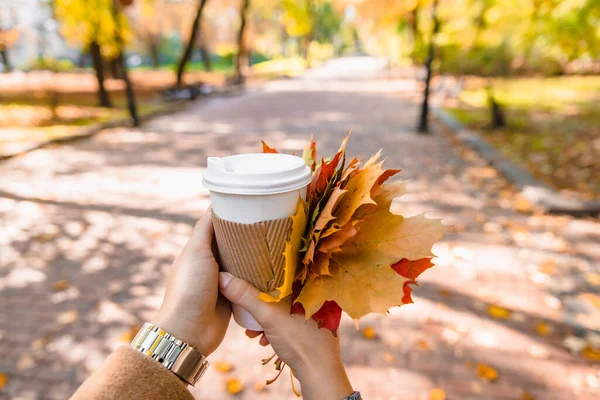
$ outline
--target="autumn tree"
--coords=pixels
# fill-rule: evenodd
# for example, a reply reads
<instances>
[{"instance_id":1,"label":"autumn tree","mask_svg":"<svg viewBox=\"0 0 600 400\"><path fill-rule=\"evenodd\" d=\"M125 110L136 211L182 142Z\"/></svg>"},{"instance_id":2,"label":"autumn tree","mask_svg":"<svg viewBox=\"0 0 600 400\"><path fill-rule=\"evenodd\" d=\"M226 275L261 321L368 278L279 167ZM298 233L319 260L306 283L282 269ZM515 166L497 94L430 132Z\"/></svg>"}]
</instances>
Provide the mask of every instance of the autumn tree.
<instances>
[{"instance_id":1,"label":"autumn tree","mask_svg":"<svg viewBox=\"0 0 600 400\"><path fill-rule=\"evenodd\" d=\"M201 27L201 21L202 15L208 0L198 0L198 4L194 19L191 27L186 45L183 53L178 63L176 74L176 85L181 86L183 82L183 76L187 64L190 59L196 43L198 33Z\"/></svg>"},{"instance_id":2,"label":"autumn tree","mask_svg":"<svg viewBox=\"0 0 600 400\"><path fill-rule=\"evenodd\" d=\"M15 45L19 37L19 32L16 26L16 14L14 9L11 9L9 13L6 10L0 9L0 60L4 66L4 72L11 72L12 68L8 51L11 47Z\"/></svg>"},{"instance_id":3,"label":"autumn tree","mask_svg":"<svg viewBox=\"0 0 600 400\"><path fill-rule=\"evenodd\" d=\"M438 8L439 0L433 0L431 11L432 15L432 20L433 26L429 41L429 45L427 59L425 63L426 75L424 85L424 89L420 115L419 119L418 130L419 132L424 133L428 132L428 121L429 105L430 89L432 74L432 66L435 55L435 41L440 28L440 21L438 15Z\"/></svg>"},{"instance_id":4,"label":"autumn tree","mask_svg":"<svg viewBox=\"0 0 600 400\"><path fill-rule=\"evenodd\" d=\"M105 76L103 59L116 60L126 84L126 91L130 113L135 125L139 123L132 86L127 74L124 52L124 47L130 40L131 35L127 19L120 9L120 3L127 5L131 4L132 0L78 0L55 0L55 14L62 23L62 35L70 41L81 46L90 52L98 85L98 97L100 106L107 107L112 106L109 96L104 84Z\"/></svg>"},{"instance_id":5,"label":"autumn tree","mask_svg":"<svg viewBox=\"0 0 600 400\"><path fill-rule=\"evenodd\" d=\"M287 34L292 37L295 37L299 39L301 44L302 53L306 61L307 67L310 67L311 60L310 57L310 42L312 41L314 30L314 17L312 7L313 1L309 0L282 0L282 4L284 11L283 19Z\"/></svg>"},{"instance_id":6,"label":"autumn tree","mask_svg":"<svg viewBox=\"0 0 600 400\"><path fill-rule=\"evenodd\" d=\"M245 69L249 63L249 54L245 37L248 15L250 8L250 0L242 0L242 5L240 11L240 25L238 33L237 42L238 50L235 59L236 83L243 83L245 79Z\"/></svg>"}]
</instances>

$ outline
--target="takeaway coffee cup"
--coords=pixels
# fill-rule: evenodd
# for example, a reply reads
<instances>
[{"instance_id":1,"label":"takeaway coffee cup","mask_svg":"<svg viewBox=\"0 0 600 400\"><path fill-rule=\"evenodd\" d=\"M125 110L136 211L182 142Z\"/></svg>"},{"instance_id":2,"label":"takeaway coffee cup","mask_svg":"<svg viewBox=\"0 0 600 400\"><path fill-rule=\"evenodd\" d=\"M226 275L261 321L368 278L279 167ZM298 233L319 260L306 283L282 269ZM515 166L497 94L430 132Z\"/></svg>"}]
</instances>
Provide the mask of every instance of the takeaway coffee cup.
<instances>
[{"instance_id":1,"label":"takeaway coffee cup","mask_svg":"<svg viewBox=\"0 0 600 400\"><path fill-rule=\"evenodd\" d=\"M307 187L311 180L311 172L301 157L274 153L233 155L221 158L209 157L207 161L207 168L203 175L203 185L209 190L212 206L213 220L221 264L223 269L251 283L263 292L271 292L283 283L283 271L285 260L283 256L285 245L291 230L291 216L296 212L299 198L305 199ZM261 327L248 312L240 307L234 306L233 311L235 321L244 328L261 331Z\"/></svg>"}]
</instances>

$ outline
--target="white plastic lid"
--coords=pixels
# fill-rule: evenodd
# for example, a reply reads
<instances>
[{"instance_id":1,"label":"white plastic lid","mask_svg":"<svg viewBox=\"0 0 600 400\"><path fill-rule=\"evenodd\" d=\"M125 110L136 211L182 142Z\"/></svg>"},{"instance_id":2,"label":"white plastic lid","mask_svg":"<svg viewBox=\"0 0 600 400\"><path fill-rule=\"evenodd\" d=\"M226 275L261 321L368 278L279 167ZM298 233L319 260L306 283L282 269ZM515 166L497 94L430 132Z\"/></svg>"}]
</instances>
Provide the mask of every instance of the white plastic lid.
<instances>
[{"instance_id":1,"label":"white plastic lid","mask_svg":"<svg viewBox=\"0 0 600 400\"><path fill-rule=\"evenodd\" d=\"M208 157L207 162L207 168L203 175L203 184L205 188L215 192L235 194L264 195L282 193L299 189L309 184L312 177L310 169L306 164L303 158L286 154L272 153L257 153L255 154L243 154L224 157Z\"/></svg>"}]
</instances>

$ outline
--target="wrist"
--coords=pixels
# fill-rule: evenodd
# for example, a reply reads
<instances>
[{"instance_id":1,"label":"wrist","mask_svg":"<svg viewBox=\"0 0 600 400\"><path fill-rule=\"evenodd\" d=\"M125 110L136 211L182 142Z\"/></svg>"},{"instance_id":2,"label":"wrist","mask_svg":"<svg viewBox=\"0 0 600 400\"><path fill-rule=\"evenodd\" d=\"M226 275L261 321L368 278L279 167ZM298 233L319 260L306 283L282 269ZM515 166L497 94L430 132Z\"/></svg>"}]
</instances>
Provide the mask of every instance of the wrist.
<instances>
[{"instance_id":1,"label":"wrist","mask_svg":"<svg viewBox=\"0 0 600 400\"><path fill-rule=\"evenodd\" d=\"M302 388L303 398L307 399L340 400L344 399L353 393L353 389L347 376L345 369L341 360L326 360L320 359L318 364L309 365L305 365L294 370L294 374L300 382Z\"/></svg>"},{"instance_id":2,"label":"wrist","mask_svg":"<svg viewBox=\"0 0 600 400\"><path fill-rule=\"evenodd\" d=\"M208 349L203 346L199 336L199 329L195 324L187 320L179 314L167 312L160 310L150 322L164 330L180 340L196 348L202 355L207 356L209 355Z\"/></svg>"}]
</instances>

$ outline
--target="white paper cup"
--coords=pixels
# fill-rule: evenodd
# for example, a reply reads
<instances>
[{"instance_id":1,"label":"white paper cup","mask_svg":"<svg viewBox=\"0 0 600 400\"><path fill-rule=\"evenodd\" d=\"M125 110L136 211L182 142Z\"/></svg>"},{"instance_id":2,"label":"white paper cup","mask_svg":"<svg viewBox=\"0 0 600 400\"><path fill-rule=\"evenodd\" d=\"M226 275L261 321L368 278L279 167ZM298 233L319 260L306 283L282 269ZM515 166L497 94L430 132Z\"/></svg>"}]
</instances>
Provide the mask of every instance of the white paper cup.
<instances>
[{"instance_id":1,"label":"white paper cup","mask_svg":"<svg viewBox=\"0 0 600 400\"><path fill-rule=\"evenodd\" d=\"M221 158L209 157L207 161L207 168L203 175L203 186L209 190L213 212L216 216L224 220L244 224L251 224L264 221L286 218L292 216L296 211L299 197L305 199L307 185L311 182L312 175L310 170L301 157L283 154L265 153L235 155ZM233 312L235 321L244 328L260 331L261 327L247 311L239 307L233 306Z\"/></svg>"}]
</instances>

